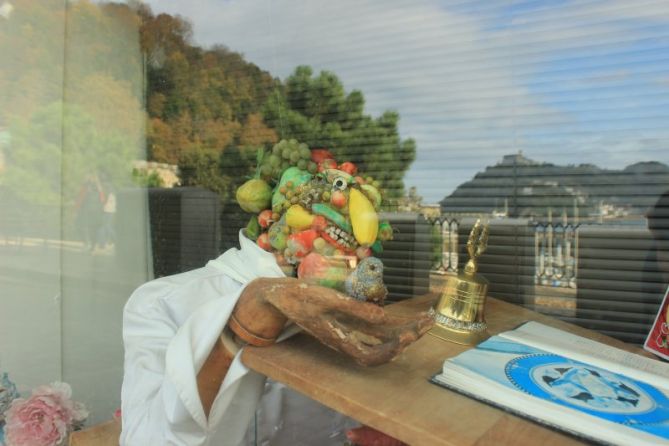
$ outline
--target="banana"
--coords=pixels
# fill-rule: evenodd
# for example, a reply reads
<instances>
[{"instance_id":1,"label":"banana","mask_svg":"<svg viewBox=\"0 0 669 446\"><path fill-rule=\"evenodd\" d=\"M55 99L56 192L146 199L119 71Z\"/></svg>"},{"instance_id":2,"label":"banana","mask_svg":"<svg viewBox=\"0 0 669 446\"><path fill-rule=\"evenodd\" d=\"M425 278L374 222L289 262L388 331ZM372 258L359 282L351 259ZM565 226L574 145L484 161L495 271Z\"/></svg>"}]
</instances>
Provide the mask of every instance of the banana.
<instances>
[{"instance_id":1,"label":"banana","mask_svg":"<svg viewBox=\"0 0 669 446\"><path fill-rule=\"evenodd\" d=\"M349 212L355 238L361 245L366 246L373 244L377 237L379 224L378 220L378 216L370 200L361 192L355 188L351 188L349 199Z\"/></svg>"}]
</instances>

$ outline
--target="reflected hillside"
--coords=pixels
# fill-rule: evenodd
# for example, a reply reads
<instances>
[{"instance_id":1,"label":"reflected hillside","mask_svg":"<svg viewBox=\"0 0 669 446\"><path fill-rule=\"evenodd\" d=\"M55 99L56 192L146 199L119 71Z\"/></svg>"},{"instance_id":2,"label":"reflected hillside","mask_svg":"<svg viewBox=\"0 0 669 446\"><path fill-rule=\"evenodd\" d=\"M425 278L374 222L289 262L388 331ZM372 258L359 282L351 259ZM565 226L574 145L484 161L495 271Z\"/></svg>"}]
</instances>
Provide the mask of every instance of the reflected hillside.
<instances>
[{"instance_id":1,"label":"reflected hillside","mask_svg":"<svg viewBox=\"0 0 669 446\"><path fill-rule=\"evenodd\" d=\"M669 186L669 166L656 161L635 163L621 170L599 168L591 164L570 165L562 166L533 160L526 157L521 153L508 155L495 165L486 167L484 171L476 174L473 179L458 186L455 191L440 202L442 215L491 214L498 217L514 217L544 220L551 215L567 217L578 222L644 222L645 212Z\"/></svg>"}]
</instances>

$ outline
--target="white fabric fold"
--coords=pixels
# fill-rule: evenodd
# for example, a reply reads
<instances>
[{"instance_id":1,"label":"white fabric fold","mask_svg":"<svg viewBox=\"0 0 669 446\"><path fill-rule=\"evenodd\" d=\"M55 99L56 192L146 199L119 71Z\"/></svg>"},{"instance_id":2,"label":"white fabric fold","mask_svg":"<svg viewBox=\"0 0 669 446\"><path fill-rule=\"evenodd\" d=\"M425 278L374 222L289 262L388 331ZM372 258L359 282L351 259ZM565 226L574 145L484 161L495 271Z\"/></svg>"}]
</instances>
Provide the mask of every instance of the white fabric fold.
<instances>
[{"instance_id":1,"label":"white fabric fold","mask_svg":"<svg viewBox=\"0 0 669 446\"><path fill-rule=\"evenodd\" d=\"M237 445L241 441L263 390L264 377L246 368L241 362L238 354L230 368L215 400L207 421L197 391L197 373L220 335L245 285L257 277L284 277L283 273L276 263L272 254L261 249L240 232L240 249L231 249L202 268L185 273L155 280L140 287L133 293L124 310L124 325L125 365L122 393L123 430L120 445L137 446L155 444L199 446L204 445Z\"/></svg>"},{"instance_id":2,"label":"white fabric fold","mask_svg":"<svg viewBox=\"0 0 669 446\"><path fill-rule=\"evenodd\" d=\"M216 259L209 261L207 266L213 266L237 282L245 284L258 277L283 277L285 276L281 269L278 265L273 254L259 248L255 243L244 236L241 230L239 234L240 246L241 249L230 249ZM262 276L258 275L260 272Z\"/></svg>"}]
</instances>

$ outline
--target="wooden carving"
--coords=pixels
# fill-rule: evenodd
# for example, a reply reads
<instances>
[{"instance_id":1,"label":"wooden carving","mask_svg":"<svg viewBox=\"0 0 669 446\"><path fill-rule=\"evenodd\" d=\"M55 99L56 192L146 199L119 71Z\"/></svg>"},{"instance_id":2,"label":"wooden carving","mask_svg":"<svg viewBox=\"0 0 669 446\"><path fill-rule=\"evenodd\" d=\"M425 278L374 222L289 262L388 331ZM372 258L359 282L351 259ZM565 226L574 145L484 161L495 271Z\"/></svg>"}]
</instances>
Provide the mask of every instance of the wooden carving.
<instances>
[{"instance_id":1,"label":"wooden carving","mask_svg":"<svg viewBox=\"0 0 669 446\"><path fill-rule=\"evenodd\" d=\"M330 288L309 284L293 278L260 278L249 284L244 291L234 311L230 326L233 332L245 341L255 345L265 345L264 341L272 342L283 329L288 320L294 322L325 345L350 356L360 364L369 366L381 364L391 360L431 328L434 320L426 313L422 313L413 318L402 318L388 315L382 308L372 303L359 301Z\"/></svg>"}]
</instances>

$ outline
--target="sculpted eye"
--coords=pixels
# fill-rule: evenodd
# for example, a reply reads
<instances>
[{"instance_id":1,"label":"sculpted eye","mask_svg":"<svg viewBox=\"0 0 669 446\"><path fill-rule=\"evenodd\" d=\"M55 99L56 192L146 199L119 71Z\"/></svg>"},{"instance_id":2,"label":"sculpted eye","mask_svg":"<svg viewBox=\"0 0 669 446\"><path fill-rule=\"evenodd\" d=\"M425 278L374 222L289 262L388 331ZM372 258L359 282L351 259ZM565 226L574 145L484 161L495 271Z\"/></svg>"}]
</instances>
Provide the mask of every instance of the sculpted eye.
<instances>
[{"instance_id":1,"label":"sculpted eye","mask_svg":"<svg viewBox=\"0 0 669 446\"><path fill-rule=\"evenodd\" d=\"M333 182L333 188L339 190L345 190L347 187L347 183L345 179L341 177L337 177Z\"/></svg>"}]
</instances>

